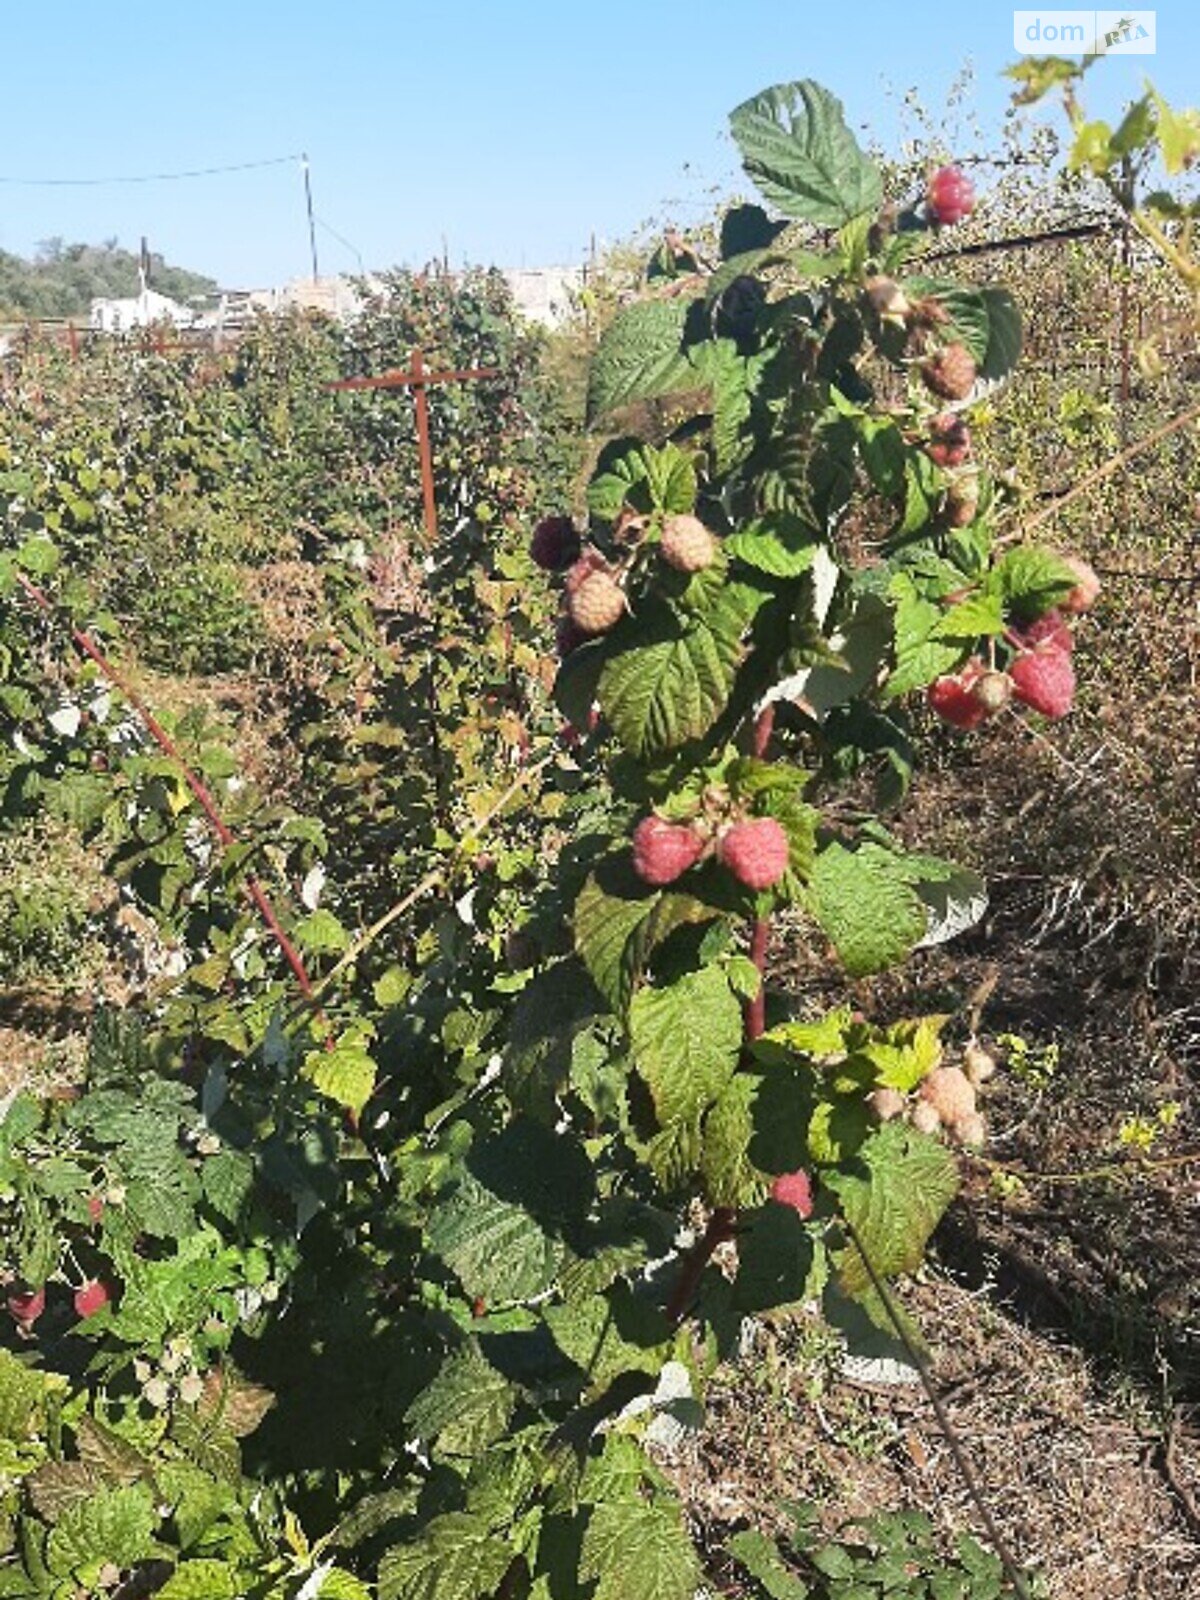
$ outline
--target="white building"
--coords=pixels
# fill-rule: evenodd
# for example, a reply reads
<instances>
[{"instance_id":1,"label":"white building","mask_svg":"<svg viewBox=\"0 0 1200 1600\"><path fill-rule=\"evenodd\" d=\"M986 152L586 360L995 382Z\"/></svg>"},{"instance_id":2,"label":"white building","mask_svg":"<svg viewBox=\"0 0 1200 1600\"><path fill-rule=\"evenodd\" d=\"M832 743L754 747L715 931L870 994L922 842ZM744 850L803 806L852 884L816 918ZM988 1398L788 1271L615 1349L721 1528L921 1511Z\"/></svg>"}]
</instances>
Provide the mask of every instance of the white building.
<instances>
[{"instance_id":1,"label":"white building","mask_svg":"<svg viewBox=\"0 0 1200 1600\"><path fill-rule=\"evenodd\" d=\"M89 325L92 329L114 334L168 322L177 327L190 326L195 320L195 312L169 297L144 287L138 295L126 298L95 298L91 304Z\"/></svg>"}]
</instances>

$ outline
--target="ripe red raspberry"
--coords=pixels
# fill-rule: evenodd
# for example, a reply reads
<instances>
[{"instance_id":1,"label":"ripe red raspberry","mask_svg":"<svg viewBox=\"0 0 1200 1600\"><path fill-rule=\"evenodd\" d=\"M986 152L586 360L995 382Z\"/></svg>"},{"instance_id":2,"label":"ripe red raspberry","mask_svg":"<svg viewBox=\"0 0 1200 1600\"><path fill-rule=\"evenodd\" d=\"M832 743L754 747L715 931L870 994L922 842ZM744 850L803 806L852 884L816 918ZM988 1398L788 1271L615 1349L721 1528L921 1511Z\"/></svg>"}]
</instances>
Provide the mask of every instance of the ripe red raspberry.
<instances>
[{"instance_id":1,"label":"ripe red raspberry","mask_svg":"<svg viewBox=\"0 0 1200 1600\"><path fill-rule=\"evenodd\" d=\"M704 849L704 840L689 825L673 823L651 814L639 823L633 834L633 859L635 870L644 881L655 886L662 886L673 881L697 862Z\"/></svg>"},{"instance_id":2,"label":"ripe red raspberry","mask_svg":"<svg viewBox=\"0 0 1200 1600\"><path fill-rule=\"evenodd\" d=\"M781 825L773 817L751 818L734 824L721 836L718 851L720 860L744 886L753 890L764 890L776 884L787 869L789 857L788 839Z\"/></svg>"},{"instance_id":3,"label":"ripe red raspberry","mask_svg":"<svg viewBox=\"0 0 1200 1600\"><path fill-rule=\"evenodd\" d=\"M595 635L607 632L619 621L625 610L625 594L610 572L598 570L590 572L568 595L568 609L570 618L585 635Z\"/></svg>"},{"instance_id":4,"label":"ripe red raspberry","mask_svg":"<svg viewBox=\"0 0 1200 1600\"><path fill-rule=\"evenodd\" d=\"M1030 649L1041 646L1049 646L1070 654L1074 647L1074 639L1069 626L1059 610L1052 609L1026 627L1013 630L1013 637L1022 647Z\"/></svg>"},{"instance_id":5,"label":"ripe red raspberry","mask_svg":"<svg viewBox=\"0 0 1200 1600\"><path fill-rule=\"evenodd\" d=\"M930 425L930 439L925 452L935 464L944 468L957 467L970 458L971 442L968 426L962 418L951 412L946 412L934 417Z\"/></svg>"},{"instance_id":6,"label":"ripe red raspberry","mask_svg":"<svg viewBox=\"0 0 1200 1600\"><path fill-rule=\"evenodd\" d=\"M809 1176L803 1169L776 1177L771 1186L771 1198L780 1204L791 1207L803 1220L811 1217L813 1210L812 1188Z\"/></svg>"},{"instance_id":7,"label":"ripe red raspberry","mask_svg":"<svg viewBox=\"0 0 1200 1600\"><path fill-rule=\"evenodd\" d=\"M921 374L927 387L942 399L961 400L969 396L976 382L977 372L976 362L967 347L960 343L953 343L945 346L921 365Z\"/></svg>"},{"instance_id":8,"label":"ripe red raspberry","mask_svg":"<svg viewBox=\"0 0 1200 1600\"><path fill-rule=\"evenodd\" d=\"M610 567L603 555L591 545L584 548L566 573L564 581L565 588L568 596L577 590L588 577L597 572L610 572Z\"/></svg>"},{"instance_id":9,"label":"ripe red raspberry","mask_svg":"<svg viewBox=\"0 0 1200 1600\"><path fill-rule=\"evenodd\" d=\"M85 1319L99 1312L109 1303L110 1295L107 1286L100 1280L93 1279L86 1281L74 1294L74 1306L79 1317Z\"/></svg>"},{"instance_id":10,"label":"ripe red raspberry","mask_svg":"<svg viewBox=\"0 0 1200 1600\"><path fill-rule=\"evenodd\" d=\"M1060 603L1061 609L1071 614L1079 614L1090 610L1099 595L1101 587L1100 579L1089 563L1076 556L1063 557L1064 564L1076 575L1077 584Z\"/></svg>"},{"instance_id":11,"label":"ripe red raspberry","mask_svg":"<svg viewBox=\"0 0 1200 1600\"><path fill-rule=\"evenodd\" d=\"M975 657L956 673L943 675L930 684L926 692L927 705L943 720L960 730L971 731L980 726L991 714L989 707L976 695L976 685L985 672L982 661Z\"/></svg>"},{"instance_id":12,"label":"ripe red raspberry","mask_svg":"<svg viewBox=\"0 0 1200 1600\"><path fill-rule=\"evenodd\" d=\"M17 1324L26 1329L30 1329L42 1314L45 1308L45 1289L41 1288L36 1290L13 1290L8 1293L6 1303L9 1314Z\"/></svg>"},{"instance_id":13,"label":"ripe red raspberry","mask_svg":"<svg viewBox=\"0 0 1200 1600\"><path fill-rule=\"evenodd\" d=\"M1025 704L1049 718L1061 718L1071 710L1075 689L1075 677L1070 654L1053 646L1043 646L1017 656L1010 669L1014 695Z\"/></svg>"},{"instance_id":14,"label":"ripe red raspberry","mask_svg":"<svg viewBox=\"0 0 1200 1600\"><path fill-rule=\"evenodd\" d=\"M669 565L683 573L694 573L705 569L711 565L716 555L717 541L710 531L697 517L690 515L676 515L666 518L660 545L662 555Z\"/></svg>"},{"instance_id":15,"label":"ripe red raspberry","mask_svg":"<svg viewBox=\"0 0 1200 1600\"><path fill-rule=\"evenodd\" d=\"M531 557L538 566L548 571L558 572L564 570L577 560L580 552L580 539L571 519L564 516L550 516L539 522L533 532L530 548Z\"/></svg>"},{"instance_id":16,"label":"ripe red raspberry","mask_svg":"<svg viewBox=\"0 0 1200 1600\"><path fill-rule=\"evenodd\" d=\"M972 181L958 166L950 165L940 169L935 173L928 186L926 202L930 217L939 225L955 225L971 214L975 206L974 187Z\"/></svg>"}]
</instances>

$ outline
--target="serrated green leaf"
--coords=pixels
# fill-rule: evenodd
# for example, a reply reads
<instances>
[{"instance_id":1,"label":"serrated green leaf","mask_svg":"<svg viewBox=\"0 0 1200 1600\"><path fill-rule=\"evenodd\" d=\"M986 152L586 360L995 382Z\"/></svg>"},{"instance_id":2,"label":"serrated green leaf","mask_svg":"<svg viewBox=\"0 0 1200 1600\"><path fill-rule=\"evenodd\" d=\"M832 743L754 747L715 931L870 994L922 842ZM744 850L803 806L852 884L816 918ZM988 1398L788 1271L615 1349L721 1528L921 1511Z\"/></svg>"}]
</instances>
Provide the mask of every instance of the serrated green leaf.
<instances>
[{"instance_id":1,"label":"serrated green leaf","mask_svg":"<svg viewBox=\"0 0 1200 1600\"><path fill-rule=\"evenodd\" d=\"M808 1586L786 1568L774 1542L757 1530L746 1530L734 1535L729 1541L728 1550L760 1587L769 1600L807 1600L811 1593Z\"/></svg>"},{"instance_id":2,"label":"serrated green leaf","mask_svg":"<svg viewBox=\"0 0 1200 1600\"><path fill-rule=\"evenodd\" d=\"M708 1199L715 1206L739 1208L755 1204L762 1200L767 1188L767 1180L750 1159L749 1151L755 1128L754 1111L760 1080L752 1074L739 1073L728 1082L703 1121L701 1167Z\"/></svg>"},{"instance_id":3,"label":"serrated green leaf","mask_svg":"<svg viewBox=\"0 0 1200 1600\"><path fill-rule=\"evenodd\" d=\"M684 350L683 342L690 304L679 298L638 301L619 311L604 333L591 363L587 399L587 422L590 427L616 409L644 399L697 387L696 375Z\"/></svg>"},{"instance_id":4,"label":"serrated green leaf","mask_svg":"<svg viewBox=\"0 0 1200 1600\"><path fill-rule=\"evenodd\" d=\"M801 1304L820 1296L827 1273L826 1254L794 1208L770 1201L746 1217L744 1230L739 1234L738 1269L732 1302L741 1314L753 1314Z\"/></svg>"},{"instance_id":5,"label":"serrated green leaf","mask_svg":"<svg viewBox=\"0 0 1200 1600\"><path fill-rule=\"evenodd\" d=\"M672 892L653 894L634 873L627 854L606 860L587 880L577 899L574 912L574 945L595 984L615 1012L623 1014L646 962L657 945L679 926L712 920L717 910L688 895Z\"/></svg>"},{"instance_id":6,"label":"serrated green leaf","mask_svg":"<svg viewBox=\"0 0 1200 1600\"><path fill-rule=\"evenodd\" d=\"M485 1358L473 1342L451 1356L431 1382L423 1389L406 1413L408 1424L419 1439L436 1444L443 1455L473 1457L481 1454L503 1434L514 1409L515 1397L512 1387Z\"/></svg>"},{"instance_id":7,"label":"serrated green leaf","mask_svg":"<svg viewBox=\"0 0 1200 1600\"><path fill-rule=\"evenodd\" d=\"M826 1184L837 1193L844 1212L878 1276L885 1278L917 1268L933 1231L958 1189L958 1169L952 1154L934 1138L919 1133L899 1121L884 1124L860 1149L852 1170L825 1173ZM850 1243L839 1263L840 1284L850 1298L862 1298L872 1291L870 1275L856 1245Z\"/></svg>"},{"instance_id":8,"label":"serrated green leaf","mask_svg":"<svg viewBox=\"0 0 1200 1600\"><path fill-rule=\"evenodd\" d=\"M742 1025L741 1008L721 967L715 965L688 974L666 988L642 988L630 1004L629 1025L635 1062L651 1093L659 1123L664 1127L673 1123L693 1124L721 1093L733 1075L741 1043Z\"/></svg>"},{"instance_id":9,"label":"serrated green leaf","mask_svg":"<svg viewBox=\"0 0 1200 1600\"><path fill-rule=\"evenodd\" d=\"M605 1392L622 1372L658 1373L671 1352L674 1331L662 1310L624 1284L617 1284L604 1295L592 1294L545 1309L543 1316L558 1347L587 1377L583 1397L585 1402Z\"/></svg>"},{"instance_id":10,"label":"serrated green leaf","mask_svg":"<svg viewBox=\"0 0 1200 1600\"><path fill-rule=\"evenodd\" d=\"M1040 616L1065 596L1078 580L1073 572L1056 552L1035 545L1018 545L1006 551L989 575L989 585L1021 620Z\"/></svg>"},{"instance_id":11,"label":"serrated green leaf","mask_svg":"<svg viewBox=\"0 0 1200 1600\"><path fill-rule=\"evenodd\" d=\"M129 1567L155 1553L154 1533L159 1521L150 1489L140 1486L98 1490L92 1497L69 1508L51 1531L46 1548L46 1558L51 1571L64 1578L91 1562L111 1563L119 1567Z\"/></svg>"},{"instance_id":12,"label":"serrated green leaf","mask_svg":"<svg viewBox=\"0 0 1200 1600\"><path fill-rule=\"evenodd\" d=\"M439 1204L430 1215L426 1243L457 1274L469 1298L481 1298L488 1304L522 1301L543 1292L552 1285L564 1252L560 1242L548 1236L530 1214L520 1206L499 1198L468 1173L450 1199Z\"/></svg>"},{"instance_id":13,"label":"serrated green leaf","mask_svg":"<svg viewBox=\"0 0 1200 1600\"><path fill-rule=\"evenodd\" d=\"M158 1600L237 1600L244 1586L237 1574L223 1559L196 1559L180 1564L157 1593Z\"/></svg>"},{"instance_id":14,"label":"serrated green leaf","mask_svg":"<svg viewBox=\"0 0 1200 1600\"><path fill-rule=\"evenodd\" d=\"M379 1569L379 1600L481 1600L494 1594L512 1562L515 1554L507 1541L491 1532L486 1522L466 1513L454 1512L433 1519L416 1541L390 1550L382 1558Z\"/></svg>"},{"instance_id":15,"label":"serrated green leaf","mask_svg":"<svg viewBox=\"0 0 1200 1600\"><path fill-rule=\"evenodd\" d=\"M621 743L640 759L654 755L707 733L726 705L744 650L744 634L764 596L745 584L727 583L718 586L713 603L703 612L684 614L661 602L645 606L636 628L609 654L599 680L598 697L605 716Z\"/></svg>"},{"instance_id":16,"label":"serrated green leaf","mask_svg":"<svg viewBox=\"0 0 1200 1600\"><path fill-rule=\"evenodd\" d=\"M862 976L887 969L902 960L926 932L926 912L907 875L892 852L869 843L852 850L835 841L817 854L809 890L808 906L834 945L850 976Z\"/></svg>"},{"instance_id":17,"label":"serrated green leaf","mask_svg":"<svg viewBox=\"0 0 1200 1600\"><path fill-rule=\"evenodd\" d=\"M602 1503L594 1508L584 1534L579 1572L581 1579L597 1581L592 1600L687 1600L692 1600L702 1577L696 1554L685 1531L678 1507L670 1502L623 1501Z\"/></svg>"},{"instance_id":18,"label":"serrated green leaf","mask_svg":"<svg viewBox=\"0 0 1200 1600\"><path fill-rule=\"evenodd\" d=\"M320 1093L359 1116L374 1091L377 1071L376 1065L360 1033L352 1029L329 1050L321 1049L308 1052L304 1059L304 1073Z\"/></svg>"},{"instance_id":19,"label":"serrated green leaf","mask_svg":"<svg viewBox=\"0 0 1200 1600\"><path fill-rule=\"evenodd\" d=\"M846 123L840 100L811 79L775 86L741 104L730 116L731 129L746 171L765 197L783 213L828 226L839 227L860 215L877 210L883 197L879 169L863 154Z\"/></svg>"},{"instance_id":20,"label":"serrated green leaf","mask_svg":"<svg viewBox=\"0 0 1200 1600\"><path fill-rule=\"evenodd\" d=\"M1004 632L1003 606L998 594L975 594L952 606L933 627L930 638L940 640L972 640L982 636L995 636Z\"/></svg>"},{"instance_id":21,"label":"serrated green leaf","mask_svg":"<svg viewBox=\"0 0 1200 1600\"><path fill-rule=\"evenodd\" d=\"M980 291L987 315L989 334L986 354L979 368L979 377L989 382L995 382L1007 377L1018 364L1023 344L1023 328L1020 310L1008 290L985 285Z\"/></svg>"},{"instance_id":22,"label":"serrated green leaf","mask_svg":"<svg viewBox=\"0 0 1200 1600\"><path fill-rule=\"evenodd\" d=\"M811 567L821 536L800 519L782 513L750 523L727 538L723 544L727 555L769 575L785 579L800 577Z\"/></svg>"}]
</instances>

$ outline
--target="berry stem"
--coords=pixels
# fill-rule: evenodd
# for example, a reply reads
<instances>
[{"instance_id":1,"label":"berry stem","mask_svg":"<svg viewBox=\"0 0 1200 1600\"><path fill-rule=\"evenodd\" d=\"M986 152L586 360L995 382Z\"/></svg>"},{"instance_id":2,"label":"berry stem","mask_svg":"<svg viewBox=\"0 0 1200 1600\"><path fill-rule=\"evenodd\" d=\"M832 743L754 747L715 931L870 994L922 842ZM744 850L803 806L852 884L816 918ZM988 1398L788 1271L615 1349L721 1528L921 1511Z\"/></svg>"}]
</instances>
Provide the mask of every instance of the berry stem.
<instances>
[{"instance_id":1,"label":"berry stem","mask_svg":"<svg viewBox=\"0 0 1200 1600\"><path fill-rule=\"evenodd\" d=\"M713 1210L704 1234L693 1246L684 1260L680 1276L666 1309L666 1313L672 1324L678 1324L691 1306L705 1268L719 1244L733 1239L736 1234L736 1210L728 1207L718 1207Z\"/></svg>"}]
</instances>

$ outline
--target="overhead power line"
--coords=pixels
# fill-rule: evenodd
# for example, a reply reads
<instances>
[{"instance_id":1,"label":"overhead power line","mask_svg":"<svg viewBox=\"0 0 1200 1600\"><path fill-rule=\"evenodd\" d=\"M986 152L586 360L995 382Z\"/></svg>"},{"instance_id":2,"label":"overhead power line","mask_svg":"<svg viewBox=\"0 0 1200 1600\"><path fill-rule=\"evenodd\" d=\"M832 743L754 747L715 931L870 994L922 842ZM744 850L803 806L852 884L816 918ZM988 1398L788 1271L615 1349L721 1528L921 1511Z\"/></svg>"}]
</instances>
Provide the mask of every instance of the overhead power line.
<instances>
[{"instance_id":1,"label":"overhead power line","mask_svg":"<svg viewBox=\"0 0 1200 1600\"><path fill-rule=\"evenodd\" d=\"M84 178L31 178L0 175L0 184L25 187L90 187L143 184L194 179L304 162L306 158L300 153L265 159L197 169L137 175Z\"/></svg>"}]
</instances>

